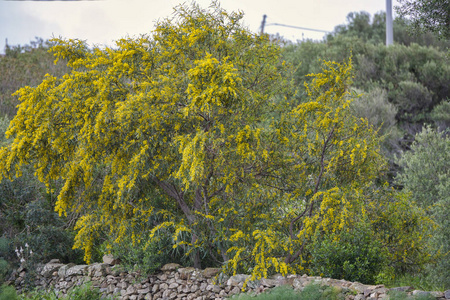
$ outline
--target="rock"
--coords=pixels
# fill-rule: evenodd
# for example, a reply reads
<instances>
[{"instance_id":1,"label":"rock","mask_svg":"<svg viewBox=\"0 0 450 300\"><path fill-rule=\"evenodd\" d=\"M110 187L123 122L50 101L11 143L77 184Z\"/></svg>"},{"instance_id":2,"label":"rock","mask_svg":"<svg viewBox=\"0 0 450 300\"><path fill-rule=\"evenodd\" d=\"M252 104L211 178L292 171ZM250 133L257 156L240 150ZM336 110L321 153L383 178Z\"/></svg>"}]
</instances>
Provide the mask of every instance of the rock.
<instances>
[{"instance_id":1,"label":"rock","mask_svg":"<svg viewBox=\"0 0 450 300\"><path fill-rule=\"evenodd\" d=\"M238 294L242 291L241 290L240 288L236 286L236 287L233 288L230 292L231 295Z\"/></svg>"},{"instance_id":2,"label":"rock","mask_svg":"<svg viewBox=\"0 0 450 300\"><path fill-rule=\"evenodd\" d=\"M139 289L137 290L138 294L145 294L150 293L150 289L151 288L147 287L143 289Z\"/></svg>"},{"instance_id":3,"label":"rock","mask_svg":"<svg viewBox=\"0 0 450 300\"><path fill-rule=\"evenodd\" d=\"M207 278L211 278L215 276L220 273L221 269L219 268L205 268L207 269L203 270L203 276Z\"/></svg>"},{"instance_id":4,"label":"rock","mask_svg":"<svg viewBox=\"0 0 450 300\"><path fill-rule=\"evenodd\" d=\"M137 289L133 286L131 285L127 288L126 293L126 295L132 295L137 293Z\"/></svg>"},{"instance_id":5,"label":"rock","mask_svg":"<svg viewBox=\"0 0 450 300\"><path fill-rule=\"evenodd\" d=\"M58 263L49 263L45 265L40 273L40 274L46 278L51 277L53 273L58 271L64 264ZM56 259L52 260L50 261L56 261ZM57 261L59 261L58 259Z\"/></svg>"},{"instance_id":6,"label":"rock","mask_svg":"<svg viewBox=\"0 0 450 300\"><path fill-rule=\"evenodd\" d=\"M357 294L354 299L355 300L362 300L366 299L364 295L362 294Z\"/></svg>"},{"instance_id":7,"label":"rock","mask_svg":"<svg viewBox=\"0 0 450 300\"><path fill-rule=\"evenodd\" d=\"M425 297L430 295L430 292L423 291L419 290L414 290L412 293L413 296L423 296Z\"/></svg>"},{"instance_id":8,"label":"rock","mask_svg":"<svg viewBox=\"0 0 450 300\"><path fill-rule=\"evenodd\" d=\"M353 283L349 286L350 291L351 290L359 293L363 293L365 289L366 291L366 286L358 282L355 282Z\"/></svg>"},{"instance_id":9,"label":"rock","mask_svg":"<svg viewBox=\"0 0 450 300\"><path fill-rule=\"evenodd\" d=\"M60 264L61 263L59 259L52 259L46 264Z\"/></svg>"},{"instance_id":10,"label":"rock","mask_svg":"<svg viewBox=\"0 0 450 300\"><path fill-rule=\"evenodd\" d=\"M59 268L58 272L58 276L61 278L67 277L66 276L67 270L72 267L76 265L72 263L68 263L70 264L64 265L63 266Z\"/></svg>"},{"instance_id":11,"label":"rock","mask_svg":"<svg viewBox=\"0 0 450 300\"><path fill-rule=\"evenodd\" d=\"M105 255L104 255L102 259L103 263L113 266L119 263L119 260L114 258L113 255L109 254Z\"/></svg>"},{"instance_id":12,"label":"rock","mask_svg":"<svg viewBox=\"0 0 450 300\"><path fill-rule=\"evenodd\" d=\"M450 290L446 290L444 293L445 299L450 299Z\"/></svg>"},{"instance_id":13,"label":"rock","mask_svg":"<svg viewBox=\"0 0 450 300\"><path fill-rule=\"evenodd\" d=\"M436 298L445 298L444 293L442 292L437 291L434 291L430 292L431 295Z\"/></svg>"},{"instance_id":14,"label":"rock","mask_svg":"<svg viewBox=\"0 0 450 300\"><path fill-rule=\"evenodd\" d=\"M250 277L250 275L247 275L239 274L230 277L227 282L227 285L232 286L240 286L238 285L243 284L246 279Z\"/></svg>"},{"instance_id":15,"label":"rock","mask_svg":"<svg viewBox=\"0 0 450 300\"><path fill-rule=\"evenodd\" d=\"M170 263L165 265L161 268L161 271L167 272L172 271L176 271L179 267L180 269L181 265L174 263Z\"/></svg>"},{"instance_id":16,"label":"rock","mask_svg":"<svg viewBox=\"0 0 450 300\"><path fill-rule=\"evenodd\" d=\"M277 280L272 279L268 279L265 278L261 279L260 284L264 286L265 287L273 287L277 285ZM294 283L295 281L297 279L294 279Z\"/></svg>"},{"instance_id":17,"label":"rock","mask_svg":"<svg viewBox=\"0 0 450 300\"><path fill-rule=\"evenodd\" d=\"M81 275L85 275L85 272L88 267L87 265L77 265L70 268L66 271L66 276L72 276Z\"/></svg>"}]
</instances>

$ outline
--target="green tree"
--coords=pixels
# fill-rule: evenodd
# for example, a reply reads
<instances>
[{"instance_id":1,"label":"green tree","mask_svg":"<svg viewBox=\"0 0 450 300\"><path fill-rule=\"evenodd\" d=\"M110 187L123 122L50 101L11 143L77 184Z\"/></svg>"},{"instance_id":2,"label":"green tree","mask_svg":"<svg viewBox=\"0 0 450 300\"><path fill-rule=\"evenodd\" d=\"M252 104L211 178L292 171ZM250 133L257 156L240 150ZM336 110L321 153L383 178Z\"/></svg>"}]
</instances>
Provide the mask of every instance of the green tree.
<instances>
[{"instance_id":1,"label":"green tree","mask_svg":"<svg viewBox=\"0 0 450 300\"><path fill-rule=\"evenodd\" d=\"M0 169L3 176L19 176L21 166L32 162L38 178L49 186L52 181L62 179L55 208L61 215L76 211L80 215L76 227L75 247L85 249L85 260L90 261L96 240L104 231L119 245L129 233L132 243L139 243L144 234L155 239L163 232L170 232L171 247L181 249L190 256L195 267L200 267L206 256L229 272L243 271L252 273L254 277L267 276L269 271L285 273L302 270L308 258L306 246L316 235L348 230L367 213L366 192L384 169L385 161L379 151L379 139L367 120L352 115L348 93L352 75L351 59L348 63L323 62L321 73L312 74L303 99L294 98L291 67L281 59L281 49L265 36L252 34L240 24L241 14L226 12L215 3L208 12L195 5L178 7L174 16L159 23L153 35L117 41L117 49L88 49L83 42L76 40L58 40L52 49L57 57L67 59L71 71L60 79L48 75L37 88L25 87L17 92L22 103L6 134L15 138L11 144L0 149ZM155 220L147 233L136 229L151 219ZM405 241L412 253L421 247ZM395 255L402 257L408 252L402 250Z\"/></svg>"},{"instance_id":2,"label":"green tree","mask_svg":"<svg viewBox=\"0 0 450 300\"><path fill-rule=\"evenodd\" d=\"M61 76L69 70L63 62L56 64L52 63L54 59L51 53L47 53L52 44L37 37L36 41L31 41L30 45L20 46L8 46L5 50L5 55L0 57L0 84L0 117L7 115L11 118L16 114L17 110L16 106L19 104L16 97L11 95L18 89L26 85L31 86L37 86L40 82L43 76L48 73L57 76Z\"/></svg>"},{"instance_id":3,"label":"green tree","mask_svg":"<svg viewBox=\"0 0 450 300\"><path fill-rule=\"evenodd\" d=\"M397 175L397 182L404 186L405 190L412 194L412 199L428 211L429 215L437 222L437 229L433 229L431 233L433 241L441 251L443 255L433 268L432 274L438 278L439 284L443 284L446 288L450 287L450 189L450 139L448 135L448 129L443 132L438 132L427 126L419 133L416 136L410 152L405 152L398 161L399 165L404 169Z\"/></svg>"},{"instance_id":4,"label":"green tree","mask_svg":"<svg viewBox=\"0 0 450 300\"><path fill-rule=\"evenodd\" d=\"M443 0L399 0L400 6L394 7L401 17L409 17L412 22L411 27L414 32L419 33L426 31L430 31L442 39L446 39L450 38L450 9L447 1Z\"/></svg>"}]
</instances>

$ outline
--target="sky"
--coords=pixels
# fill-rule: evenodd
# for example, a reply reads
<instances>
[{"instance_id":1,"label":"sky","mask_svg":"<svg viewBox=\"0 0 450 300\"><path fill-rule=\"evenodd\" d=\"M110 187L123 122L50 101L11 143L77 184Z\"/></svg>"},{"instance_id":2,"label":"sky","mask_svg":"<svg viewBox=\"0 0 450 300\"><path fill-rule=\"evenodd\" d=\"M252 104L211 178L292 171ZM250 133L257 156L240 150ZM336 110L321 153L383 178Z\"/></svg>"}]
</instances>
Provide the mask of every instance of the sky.
<instances>
[{"instance_id":1,"label":"sky","mask_svg":"<svg viewBox=\"0 0 450 300\"><path fill-rule=\"evenodd\" d=\"M9 45L27 45L37 37L47 40L53 37L70 38L76 38L87 41L89 45L108 46L113 46L115 41L121 38L137 36L144 33L150 33L155 27L155 21L172 16L174 6L184 3L188 4L192 1L168 0L109 0L87 1L18 1L0 0L0 53L4 53L6 38ZM326 33L273 25L274 23L332 32L335 26L346 23L346 17L349 12L355 12L366 11L373 16L376 12L385 11L386 7L386 0L221 0L220 5L228 11L235 11L240 10L244 12L243 24L254 32L259 32L263 16L267 14L265 33L278 34L289 40L294 41L305 39L321 40ZM211 4L211 0L196 0L200 6L206 8ZM392 0L393 7L398 5L398 1Z\"/></svg>"}]
</instances>

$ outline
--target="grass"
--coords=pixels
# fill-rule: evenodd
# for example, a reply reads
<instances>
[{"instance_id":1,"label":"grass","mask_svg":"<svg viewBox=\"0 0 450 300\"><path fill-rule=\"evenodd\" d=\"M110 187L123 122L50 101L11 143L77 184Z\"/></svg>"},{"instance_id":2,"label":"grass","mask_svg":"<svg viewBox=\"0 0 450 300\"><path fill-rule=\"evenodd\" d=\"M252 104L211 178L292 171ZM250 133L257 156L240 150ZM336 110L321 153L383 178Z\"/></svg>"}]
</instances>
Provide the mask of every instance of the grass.
<instances>
[{"instance_id":1,"label":"grass","mask_svg":"<svg viewBox=\"0 0 450 300\"><path fill-rule=\"evenodd\" d=\"M92 287L92 283L87 283L80 286L75 287L69 291L68 295L60 299L57 294L53 291L34 290L34 291L18 295L13 287L4 285L0 287L0 300L61 300L59 299L68 300L89 300L112 299L117 299L117 297L102 298L102 294L98 288Z\"/></svg>"},{"instance_id":2,"label":"grass","mask_svg":"<svg viewBox=\"0 0 450 300\"><path fill-rule=\"evenodd\" d=\"M230 299L237 300L276 300L280 299L287 300L339 300L344 299L343 295L338 293L336 289L332 287L315 284L310 284L301 291L295 291L292 287L288 286L282 286L274 288L267 292L260 294L256 296L250 293L242 294L234 296Z\"/></svg>"}]
</instances>

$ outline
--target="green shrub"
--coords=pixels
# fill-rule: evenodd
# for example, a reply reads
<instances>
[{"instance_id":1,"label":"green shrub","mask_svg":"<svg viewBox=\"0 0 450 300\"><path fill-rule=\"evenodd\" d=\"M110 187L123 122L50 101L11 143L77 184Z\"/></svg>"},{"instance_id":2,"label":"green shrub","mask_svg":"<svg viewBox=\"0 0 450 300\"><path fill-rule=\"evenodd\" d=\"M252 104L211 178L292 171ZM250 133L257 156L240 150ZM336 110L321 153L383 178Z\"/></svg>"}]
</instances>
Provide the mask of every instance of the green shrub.
<instances>
[{"instance_id":1,"label":"green shrub","mask_svg":"<svg viewBox=\"0 0 450 300\"><path fill-rule=\"evenodd\" d=\"M367 119L369 123L379 130L379 134L384 137L382 145L383 152L389 159L393 159L401 150L399 142L401 138L401 133L397 126L396 117L398 110L393 104L388 101L388 96L386 90L377 87L366 93L356 89L355 92L361 96L352 102L351 106L356 116Z\"/></svg>"},{"instance_id":2,"label":"green shrub","mask_svg":"<svg viewBox=\"0 0 450 300\"><path fill-rule=\"evenodd\" d=\"M0 237L0 285L4 282L10 270L10 268L9 264L6 259L9 257L9 240L3 237Z\"/></svg>"},{"instance_id":3,"label":"green shrub","mask_svg":"<svg viewBox=\"0 0 450 300\"><path fill-rule=\"evenodd\" d=\"M441 129L442 130L446 128L450 128L450 99L446 99L448 100L442 102L436 106L434 108L430 114L430 116L431 120L435 123L436 127Z\"/></svg>"},{"instance_id":4,"label":"green shrub","mask_svg":"<svg viewBox=\"0 0 450 300\"><path fill-rule=\"evenodd\" d=\"M311 255L311 269L314 274L337 279L343 279L365 283L374 283L376 277L385 265L386 259L386 255L380 242L374 239L368 226L363 224L355 226L351 231L347 232L335 233L323 236L317 236L314 242L310 247Z\"/></svg>"},{"instance_id":5,"label":"green shrub","mask_svg":"<svg viewBox=\"0 0 450 300\"><path fill-rule=\"evenodd\" d=\"M186 261L187 257L179 249L173 249L172 244L171 237L169 233L166 235L160 233L159 237L151 242L149 242L150 239L143 238L140 242L136 243L132 246L129 246L133 243L130 236L119 244L112 244L111 252L114 256L120 259L122 267L127 270L139 270L146 274L154 274L156 270L157 270L165 264L170 263L180 263L186 266Z\"/></svg>"},{"instance_id":6,"label":"green shrub","mask_svg":"<svg viewBox=\"0 0 450 300\"><path fill-rule=\"evenodd\" d=\"M2 285L0 287L0 300L14 300L18 299L18 297L14 287L10 286Z\"/></svg>"},{"instance_id":7,"label":"green shrub","mask_svg":"<svg viewBox=\"0 0 450 300\"><path fill-rule=\"evenodd\" d=\"M395 104L399 111L399 117L402 119L410 119L414 121L420 121L422 117L420 114L424 111L428 110L431 106L432 102L432 93L424 86L420 83L411 81L402 81L398 83L398 88L390 92L390 97L393 103Z\"/></svg>"},{"instance_id":8,"label":"green shrub","mask_svg":"<svg viewBox=\"0 0 450 300\"><path fill-rule=\"evenodd\" d=\"M101 294L98 288L94 288L91 283L86 283L86 284L79 286L75 287L71 289L66 298L70 300L97 300L101 298Z\"/></svg>"},{"instance_id":9,"label":"green shrub","mask_svg":"<svg viewBox=\"0 0 450 300\"><path fill-rule=\"evenodd\" d=\"M420 133L415 136L415 141L411 147L411 151L405 153L398 160L398 164L403 168L396 178L397 183L403 186L406 191L410 192L414 201L424 209L428 211L429 216L436 222L437 228L430 228L429 236L432 238L421 242L427 242L432 244L435 248L440 249L441 255L440 259L429 267L430 276L434 278L436 283L450 289L450 217L450 183L449 179L450 171L450 131L438 132L427 126Z\"/></svg>"},{"instance_id":10,"label":"green shrub","mask_svg":"<svg viewBox=\"0 0 450 300\"><path fill-rule=\"evenodd\" d=\"M412 296L408 296L407 293L400 291L389 291L388 294L389 298L387 299L392 300L435 300L436 298L430 294L416 295Z\"/></svg>"}]
</instances>

